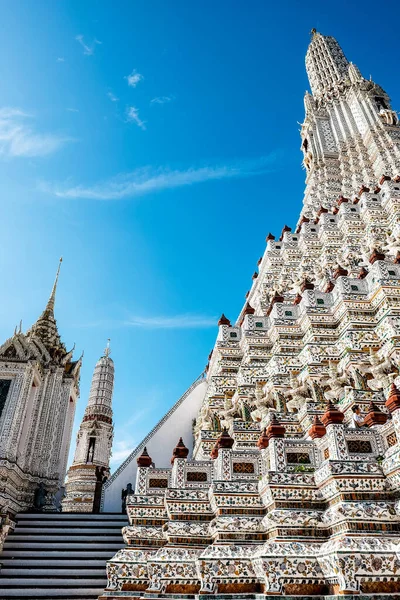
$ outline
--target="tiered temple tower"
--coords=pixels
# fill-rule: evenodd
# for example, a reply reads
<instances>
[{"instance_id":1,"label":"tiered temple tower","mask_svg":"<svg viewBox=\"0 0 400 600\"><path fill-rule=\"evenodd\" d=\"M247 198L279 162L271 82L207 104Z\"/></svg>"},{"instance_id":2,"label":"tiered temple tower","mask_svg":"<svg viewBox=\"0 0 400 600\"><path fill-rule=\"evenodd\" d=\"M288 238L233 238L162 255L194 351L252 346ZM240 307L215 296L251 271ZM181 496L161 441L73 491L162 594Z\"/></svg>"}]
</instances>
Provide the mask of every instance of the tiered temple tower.
<instances>
[{"instance_id":1,"label":"tiered temple tower","mask_svg":"<svg viewBox=\"0 0 400 600\"><path fill-rule=\"evenodd\" d=\"M20 329L0 347L0 513L12 515L33 507L35 493L40 483L46 488L48 503L52 503L52 495L58 491L64 481L76 403L79 393L79 381L81 362L72 360L73 349L68 352L60 338L54 314L55 299L59 273L59 267L53 288L45 309L34 325L25 334Z\"/></svg>"},{"instance_id":2,"label":"tiered temple tower","mask_svg":"<svg viewBox=\"0 0 400 600\"><path fill-rule=\"evenodd\" d=\"M63 512L99 512L100 506L102 484L109 475L109 466L113 436L112 409L112 400L114 381L114 363L110 356L110 348L108 343L103 355L95 366L87 407L77 436L76 449L73 463L68 472L68 477L66 485L66 496L63 501Z\"/></svg>"},{"instance_id":3,"label":"tiered temple tower","mask_svg":"<svg viewBox=\"0 0 400 600\"><path fill-rule=\"evenodd\" d=\"M306 56L306 67L312 94L306 93L304 102L306 115L301 131L303 160L307 173L307 184L305 193L303 215L309 218L321 204L330 209L340 195L349 196L363 184L372 188L383 173L393 177L400 171L400 139L397 113L391 109L390 100L385 91L371 80L366 80L354 64L349 63L337 41L331 37L322 35L313 30L312 37Z\"/></svg>"},{"instance_id":4,"label":"tiered temple tower","mask_svg":"<svg viewBox=\"0 0 400 600\"><path fill-rule=\"evenodd\" d=\"M234 324L222 315L216 342L207 366L207 390L194 426L195 445L192 458L181 438L172 452L171 468L152 467L150 442L139 458L135 492L126 498L130 526L123 530L126 545L108 563L108 597L136 598L147 593L167 598L172 594L230 594L259 593L294 596L386 593L399 591L400 463L400 195L399 124L386 93L374 82L365 80L355 66L348 62L335 39L314 32L305 60L312 93L305 96L306 115L301 134L307 178L304 206L296 229L285 225L279 237L269 234L242 311ZM363 429L352 428L353 409L358 405L365 420Z\"/></svg>"}]
</instances>

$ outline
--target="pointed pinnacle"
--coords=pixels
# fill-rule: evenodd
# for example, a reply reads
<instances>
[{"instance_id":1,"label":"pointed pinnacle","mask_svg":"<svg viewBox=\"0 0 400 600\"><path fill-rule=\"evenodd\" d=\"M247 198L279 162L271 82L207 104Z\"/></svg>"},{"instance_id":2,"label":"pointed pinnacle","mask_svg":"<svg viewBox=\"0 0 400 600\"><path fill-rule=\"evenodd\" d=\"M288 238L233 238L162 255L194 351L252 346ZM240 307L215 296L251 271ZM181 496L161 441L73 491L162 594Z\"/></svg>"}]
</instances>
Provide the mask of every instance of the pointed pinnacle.
<instances>
[{"instance_id":1,"label":"pointed pinnacle","mask_svg":"<svg viewBox=\"0 0 400 600\"><path fill-rule=\"evenodd\" d=\"M104 357L109 357L110 353L111 353L110 346L110 338L108 338L106 347L104 351Z\"/></svg>"},{"instance_id":2,"label":"pointed pinnacle","mask_svg":"<svg viewBox=\"0 0 400 600\"><path fill-rule=\"evenodd\" d=\"M55 303L55 299L57 287L62 260L62 256L59 261L59 263L56 275L51 294L48 301L46 308L46 310L49 310L54 311Z\"/></svg>"}]
</instances>

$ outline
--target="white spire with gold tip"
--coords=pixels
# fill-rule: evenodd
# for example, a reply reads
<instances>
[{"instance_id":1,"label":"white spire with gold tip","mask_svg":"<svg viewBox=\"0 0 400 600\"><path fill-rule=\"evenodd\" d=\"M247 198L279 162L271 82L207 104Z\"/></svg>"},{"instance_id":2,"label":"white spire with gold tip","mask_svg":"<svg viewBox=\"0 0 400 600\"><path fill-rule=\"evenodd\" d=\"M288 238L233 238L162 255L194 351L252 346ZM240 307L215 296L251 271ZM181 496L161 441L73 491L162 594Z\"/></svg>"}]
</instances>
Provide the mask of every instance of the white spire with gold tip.
<instances>
[{"instance_id":1,"label":"white spire with gold tip","mask_svg":"<svg viewBox=\"0 0 400 600\"><path fill-rule=\"evenodd\" d=\"M313 95L317 97L331 89L333 85L348 78L348 71L349 63L336 39L331 36L325 36L313 29L311 32L312 37L306 55L306 69Z\"/></svg>"},{"instance_id":2,"label":"white spire with gold tip","mask_svg":"<svg viewBox=\"0 0 400 600\"><path fill-rule=\"evenodd\" d=\"M98 406L107 407L110 411L110 416L112 415L111 410L114 381L114 363L110 356L111 351L110 346L110 339L108 339L106 348L104 350L103 354L96 364L93 375L89 396L88 405L86 411L88 411L90 407Z\"/></svg>"},{"instance_id":3,"label":"white spire with gold tip","mask_svg":"<svg viewBox=\"0 0 400 600\"><path fill-rule=\"evenodd\" d=\"M95 484L109 473L109 466L113 436L112 407L112 400L114 381L114 364L110 356L110 339L101 357L97 362L94 371L88 400L83 419L78 432L76 449L73 463L68 473L68 481L66 485L66 496L63 501L63 512L99 512L99 486Z\"/></svg>"}]
</instances>

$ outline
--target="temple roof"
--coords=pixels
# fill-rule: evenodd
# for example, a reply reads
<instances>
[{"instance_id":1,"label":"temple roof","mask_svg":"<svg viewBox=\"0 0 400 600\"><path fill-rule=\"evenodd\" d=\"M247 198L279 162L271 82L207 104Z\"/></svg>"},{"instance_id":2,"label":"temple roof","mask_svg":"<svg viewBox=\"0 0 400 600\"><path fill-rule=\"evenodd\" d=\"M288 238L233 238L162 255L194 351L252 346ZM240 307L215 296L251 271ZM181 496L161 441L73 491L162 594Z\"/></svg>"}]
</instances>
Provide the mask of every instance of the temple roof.
<instances>
[{"instance_id":1,"label":"temple roof","mask_svg":"<svg viewBox=\"0 0 400 600\"><path fill-rule=\"evenodd\" d=\"M82 356L77 361L73 361L73 353L75 346L68 352L59 335L57 324L54 314L55 300L58 281L62 259L60 261L55 279L49 299L44 310L37 320L27 332L23 334L21 324L19 330L15 329L14 334L3 343L0 347L0 359L12 361L23 362L30 360L36 360L44 366L52 363L64 367L66 375L72 377L77 381L79 380L80 370L82 362Z\"/></svg>"}]
</instances>

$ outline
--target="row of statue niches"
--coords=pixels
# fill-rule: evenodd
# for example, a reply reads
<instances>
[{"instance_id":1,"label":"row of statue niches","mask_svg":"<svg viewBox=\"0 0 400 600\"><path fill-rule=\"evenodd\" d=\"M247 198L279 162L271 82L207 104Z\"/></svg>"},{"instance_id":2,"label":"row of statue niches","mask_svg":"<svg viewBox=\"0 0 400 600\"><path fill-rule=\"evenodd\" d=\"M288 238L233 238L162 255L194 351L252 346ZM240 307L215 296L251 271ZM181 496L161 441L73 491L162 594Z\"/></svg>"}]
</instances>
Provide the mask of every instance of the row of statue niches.
<instances>
[{"instance_id":1,"label":"row of statue niches","mask_svg":"<svg viewBox=\"0 0 400 600\"><path fill-rule=\"evenodd\" d=\"M362 245L347 246L334 253L334 257L330 257L322 252L319 257L313 257L310 266L302 265L295 269L292 264L290 270L280 269L278 273L265 273L262 292L263 302L267 303L271 301L274 295L284 295L295 296L302 293L306 282L312 283L317 290L326 291L330 284L334 284L338 272L344 273L348 277L362 281L365 280L366 286L361 285L357 291L363 291L363 286L367 292L374 287L375 282L373 277L368 277L371 267L370 260L374 253L383 259L395 261L400 253L400 230L394 234L389 236L391 240L390 253L386 251L387 245L381 250L381 245L375 240L371 240ZM396 264L386 263L375 273L380 278L396 279L400 278L400 271Z\"/></svg>"},{"instance_id":2,"label":"row of statue niches","mask_svg":"<svg viewBox=\"0 0 400 600\"><path fill-rule=\"evenodd\" d=\"M246 421L259 422L272 411L296 413L309 403L314 403L321 408L325 407L327 401L338 403L344 400L347 393L354 389L369 392L385 392L393 382L398 382L399 372L398 365L390 358L381 357L371 347L367 363L356 366L350 364L347 370L339 370L337 363L330 361L326 373L317 377L306 375L302 378L291 371L289 379L289 386L286 392L275 388L272 382L260 382L256 383L254 392L250 393L245 400L236 394L226 394L223 408L218 410L219 425L228 429L232 426L234 419L241 418ZM208 403L204 403L195 424L194 430L196 434L201 430L215 430L215 412ZM382 395L382 403L385 395Z\"/></svg>"}]
</instances>

